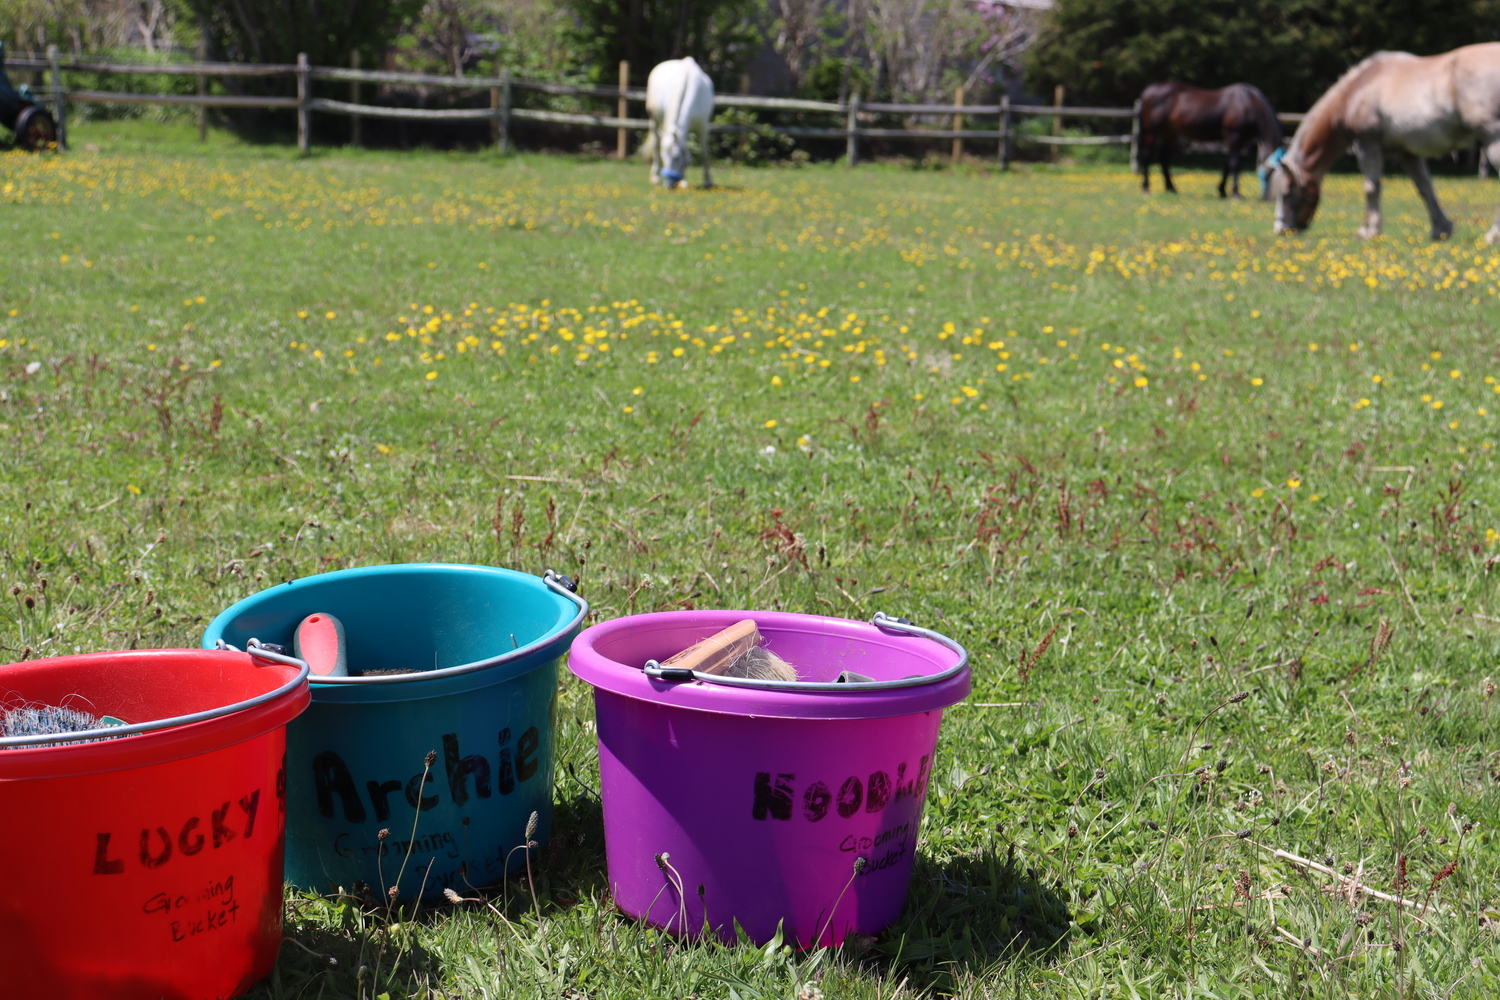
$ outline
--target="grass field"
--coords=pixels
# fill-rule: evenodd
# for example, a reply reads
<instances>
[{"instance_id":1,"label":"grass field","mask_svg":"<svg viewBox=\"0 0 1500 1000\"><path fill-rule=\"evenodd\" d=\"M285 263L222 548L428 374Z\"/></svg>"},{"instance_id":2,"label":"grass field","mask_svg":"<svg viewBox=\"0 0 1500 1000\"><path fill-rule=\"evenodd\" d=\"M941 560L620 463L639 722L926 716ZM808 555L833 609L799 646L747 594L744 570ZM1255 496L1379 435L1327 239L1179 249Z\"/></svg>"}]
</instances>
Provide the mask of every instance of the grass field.
<instances>
[{"instance_id":1,"label":"grass field","mask_svg":"<svg viewBox=\"0 0 1500 1000\"><path fill-rule=\"evenodd\" d=\"M437 558L574 574L599 618L672 607L774 608L864 618L881 609L947 632L973 652L974 695L947 714L906 915L884 935L831 952L678 944L616 916L606 897L589 690L569 676L562 682L554 837L536 852L538 906L513 882L503 922L476 904L398 917L306 897L291 900L281 966L255 997L1344 997L1489 997L1500 991L1495 660L1500 653L1497 286L1500 255L1480 246L1500 185L1440 178L1456 239L1430 245L1419 201L1399 176L1387 184L1387 237L1357 243L1358 179L1335 177L1305 239L1273 239L1268 206L1213 198L1216 175L1182 174L1182 196L1142 198L1123 170L721 169L719 191L650 191L644 166L525 155L321 152L310 159L218 138L201 148L176 127L105 123L80 127L67 157L0 156L0 224L9 228L0 338L0 548L12 597L0 615L6 657L197 642L207 620L236 599L286 579L350 565ZM1277 860L1278 847L1414 904L1330 889L1337 878Z\"/></svg>"}]
</instances>

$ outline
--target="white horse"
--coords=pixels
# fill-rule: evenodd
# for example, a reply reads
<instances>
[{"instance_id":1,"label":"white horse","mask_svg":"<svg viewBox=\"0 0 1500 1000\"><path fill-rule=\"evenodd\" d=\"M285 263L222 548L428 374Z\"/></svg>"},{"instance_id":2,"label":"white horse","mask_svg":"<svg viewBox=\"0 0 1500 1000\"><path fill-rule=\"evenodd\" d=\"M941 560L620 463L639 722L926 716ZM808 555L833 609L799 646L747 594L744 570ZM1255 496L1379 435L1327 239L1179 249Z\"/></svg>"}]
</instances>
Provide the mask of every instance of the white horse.
<instances>
[{"instance_id":1,"label":"white horse","mask_svg":"<svg viewBox=\"0 0 1500 1000\"><path fill-rule=\"evenodd\" d=\"M1466 46L1438 56L1420 57L1398 52L1380 52L1355 65L1318 100L1296 133L1290 150L1275 167L1271 186L1277 199L1275 233L1298 231L1308 228L1319 203L1322 178L1352 143L1365 178L1366 216L1357 234L1362 238L1378 236L1381 230L1380 192L1384 153L1398 153L1426 205L1434 241L1449 236L1454 228L1437 201L1425 158L1442 155L1479 140L1491 162L1500 166L1500 42ZM1484 237L1489 244L1500 241L1499 215Z\"/></svg>"},{"instance_id":2,"label":"white horse","mask_svg":"<svg viewBox=\"0 0 1500 1000\"><path fill-rule=\"evenodd\" d=\"M652 158L651 181L673 189L682 185L690 162L689 135L694 129L699 133L703 155L704 187L711 187L709 125L714 111L714 94L712 81L691 56L659 63L650 73L647 84L646 108L651 121L645 148Z\"/></svg>"}]
</instances>

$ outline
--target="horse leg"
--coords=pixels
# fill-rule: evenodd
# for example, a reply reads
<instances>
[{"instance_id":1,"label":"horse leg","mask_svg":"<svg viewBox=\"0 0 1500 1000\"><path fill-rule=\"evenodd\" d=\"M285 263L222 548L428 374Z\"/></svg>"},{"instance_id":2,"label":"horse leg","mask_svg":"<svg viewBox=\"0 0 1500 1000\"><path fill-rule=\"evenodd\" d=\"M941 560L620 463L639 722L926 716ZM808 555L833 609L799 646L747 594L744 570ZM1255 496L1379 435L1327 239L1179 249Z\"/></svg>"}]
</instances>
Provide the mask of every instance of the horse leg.
<instances>
[{"instance_id":1,"label":"horse leg","mask_svg":"<svg viewBox=\"0 0 1500 1000\"><path fill-rule=\"evenodd\" d=\"M1455 226L1446 216L1437 200L1425 158L1406 153L1404 159L1408 172L1427 207L1431 223L1431 235L1433 240L1441 240L1451 236Z\"/></svg>"},{"instance_id":2,"label":"horse leg","mask_svg":"<svg viewBox=\"0 0 1500 1000\"><path fill-rule=\"evenodd\" d=\"M1241 143L1231 143L1228 149L1226 161L1226 172L1231 179L1231 196L1238 201L1242 197L1239 188L1239 177L1242 166L1245 144ZM1223 184L1221 180L1221 197L1223 197Z\"/></svg>"},{"instance_id":3,"label":"horse leg","mask_svg":"<svg viewBox=\"0 0 1500 1000\"><path fill-rule=\"evenodd\" d=\"M1485 154L1492 165L1500 166L1500 138L1494 138L1488 144L1485 150ZM1500 241L1500 213L1497 213L1496 219L1485 235L1486 244L1492 245Z\"/></svg>"},{"instance_id":4,"label":"horse leg","mask_svg":"<svg viewBox=\"0 0 1500 1000\"><path fill-rule=\"evenodd\" d=\"M704 188L714 187L711 174L711 147L710 143L711 123L709 118L705 118L701 130L701 144L703 156Z\"/></svg>"},{"instance_id":5,"label":"horse leg","mask_svg":"<svg viewBox=\"0 0 1500 1000\"><path fill-rule=\"evenodd\" d=\"M1161 146L1160 161L1166 190L1170 193L1176 194L1177 192L1170 173L1170 156L1173 146L1169 143L1163 143Z\"/></svg>"},{"instance_id":6,"label":"horse leg","mask_svg":"<svg viewBox=\"0 0 1500 1000\"><path fill-rule=\"evenodd\" d=\"M649 121L646 142L647 146L651 151L652 161L651 159L650 181L652 185L660 185L660 170L661 162L660 141L657 133L655 120L653 116Z\"/></svg>"},{"instance_id":7,"label":"horse leg","mask_svg":"<svg viewBox=\"0 0 1500 1000\"><path fill-rule=\"evenodd\" d=\"M1139 168L1142 175L1142 191L1146 194L1150 194L1150 178L1151 160L1154 153L1153 145L1148 138L1142 136L1137 154Z\"/></svg>"},{"instance_id":8,"label":"horse leg","mask_svg":"<svg viewBox=\"0 0 1500 1000\"><path fill-rule=\"evenodd\" d=\"M1382 226L1380 202L1383 167L1383 150L1378 140L1357 142L1355 149L1357 158L1364 177L1364 189L1366 197L1366 211L1364 223L1357 231L1357 237L1367 239L1380 235Z\"/></svg>"}]
</instances>

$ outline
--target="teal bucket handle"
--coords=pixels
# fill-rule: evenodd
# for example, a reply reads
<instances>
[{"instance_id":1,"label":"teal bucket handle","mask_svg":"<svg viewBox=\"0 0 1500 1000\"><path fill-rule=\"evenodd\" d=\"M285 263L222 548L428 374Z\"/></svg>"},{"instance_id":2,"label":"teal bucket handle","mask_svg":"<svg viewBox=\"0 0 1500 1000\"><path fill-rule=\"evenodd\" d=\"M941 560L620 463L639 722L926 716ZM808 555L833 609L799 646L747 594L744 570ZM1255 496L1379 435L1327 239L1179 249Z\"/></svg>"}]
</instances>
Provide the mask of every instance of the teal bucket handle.
<instances>
[{"instance_id":1,"label":"teal bucket handle","mask_svg":"<svg viewBox=\"0 0 1500 1000\"><path fill-rule=\"evenodd\" d=\"M558 634L566 634L578 627L589 612L589 603L577 594L577 583L570 578L548 568L542 577L544 584L555 593L572 602L577 608L577 613L563 629L554 631L537 640L495 657L435 670L416 672L424 680L450 677L487 669L520 659L554 642ZM318 676L318 685L364 685L407 682L413 679L413 673L348 676ZM221 639L217 640L222 648L232 648Z\"/></svg>"}]
</instances>

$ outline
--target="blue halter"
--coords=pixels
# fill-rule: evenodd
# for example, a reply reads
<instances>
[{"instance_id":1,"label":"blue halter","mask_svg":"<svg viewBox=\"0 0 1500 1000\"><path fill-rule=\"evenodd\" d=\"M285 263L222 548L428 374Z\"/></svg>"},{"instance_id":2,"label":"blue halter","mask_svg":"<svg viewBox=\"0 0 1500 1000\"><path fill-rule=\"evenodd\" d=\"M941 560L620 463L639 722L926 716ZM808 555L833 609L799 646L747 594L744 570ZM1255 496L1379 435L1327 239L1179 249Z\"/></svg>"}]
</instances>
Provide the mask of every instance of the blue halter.
<instances>
[{"instance_id":1,"label":"blue halter","mask_svg":"<svg viewBox=\"0 0 1500 1000\"><path fill-rule=\"evenodd\" d=\"M1286 154L1286 147L1278 147L1257 169L1257 176L1260 182L1262 198L1267 194L1271 173L1282 162Z\"/></svg>"}]
</instances>

